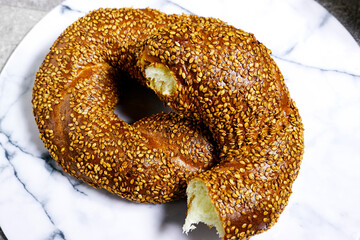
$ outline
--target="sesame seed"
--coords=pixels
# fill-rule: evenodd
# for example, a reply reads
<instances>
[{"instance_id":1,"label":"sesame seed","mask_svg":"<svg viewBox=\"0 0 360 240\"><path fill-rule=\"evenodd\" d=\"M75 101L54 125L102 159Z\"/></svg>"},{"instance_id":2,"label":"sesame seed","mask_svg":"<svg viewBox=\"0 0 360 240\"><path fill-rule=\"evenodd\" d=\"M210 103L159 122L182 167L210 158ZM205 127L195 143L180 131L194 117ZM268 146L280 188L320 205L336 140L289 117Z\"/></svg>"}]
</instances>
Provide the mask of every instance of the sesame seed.
<instances>
[{"instance_id":1,"label":"sesame seed","mask_svg":"<svg viewBox=\"0 0 360 240\"><path fill-rule=\"evenodd\" d=\"M206 184L209 194L221 218L227 239L246 238L270 228L277 220L287 203L292 185L298 173L304 149L303 128L301 118L285 84L284 79L266 47L257 41L254 36L216 19L187 15L168 15L152 9L124 9L97 9L72 24L55 42L36 75L33 91L33 111L40 135L51 155L65 171L97 188L103 188L130 200L138 202L159 203L176 200L185 196L186 183L195 176ZM130 125L121 120L114 112L119 96L118 81L122 81L121 71L128 73L132 78L148 85L144 70L150 64L162 64L172 72L177 82L175 94L168 96L157 95L177 113L155 114Z\"/></svg>"}]
</instances>

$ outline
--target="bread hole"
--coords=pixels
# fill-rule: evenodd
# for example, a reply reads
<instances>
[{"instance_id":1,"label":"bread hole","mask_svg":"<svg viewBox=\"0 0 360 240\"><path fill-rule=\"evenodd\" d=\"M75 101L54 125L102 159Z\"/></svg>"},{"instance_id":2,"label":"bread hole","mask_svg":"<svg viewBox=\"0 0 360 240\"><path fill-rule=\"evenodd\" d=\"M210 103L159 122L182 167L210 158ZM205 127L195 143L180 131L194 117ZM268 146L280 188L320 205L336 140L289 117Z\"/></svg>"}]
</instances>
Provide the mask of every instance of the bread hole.
<instances>
[{"instance_id":1,"label":"bread hole","mask_svg":"<svg viewBox=\"0 0 360 240\"><path fill-rule=\"evenodd\" d=\"M166 112L170 112L172 110L164 104L152 90L146 87L141 84L136 80L131 78L125 73L120 73L117 77L117 85L119 98L118 99L117 106L114 112L118 115L120 119L130 124L135 122L145 117L151 116L156 113Z\"/></svg>"},{"instance_id":2,"label":"bread hole","mask_svg":"<svg viewBox=\"0 0 360 240\"><path fill-rule=\"evenodd\" d=\"M145 74L147 79L149 80L150 86L156 93L159 93L166 96L170 96L171 95L175 92L176 88L176 81L171 72L167 67L161 64L153 64L148 66L145 70Z\"/></svg>"},{"instance_id":3,"label":"bread hole","mask_svg":"<svg viewBox=\"0 0 360 240\"><path fill-rule=\"evenodd\" d=\"M208 194L208 190L204 182L195 179L190 182L187 188L187 196L188 206L187 215L183 227L183 231L187 233L192 230L196 228L195 224L202 222L206 224L210 227L215 227L220 238L224 237L225 232L214 205L212 203L210 198Z\"/></svg>"}]
</instances>

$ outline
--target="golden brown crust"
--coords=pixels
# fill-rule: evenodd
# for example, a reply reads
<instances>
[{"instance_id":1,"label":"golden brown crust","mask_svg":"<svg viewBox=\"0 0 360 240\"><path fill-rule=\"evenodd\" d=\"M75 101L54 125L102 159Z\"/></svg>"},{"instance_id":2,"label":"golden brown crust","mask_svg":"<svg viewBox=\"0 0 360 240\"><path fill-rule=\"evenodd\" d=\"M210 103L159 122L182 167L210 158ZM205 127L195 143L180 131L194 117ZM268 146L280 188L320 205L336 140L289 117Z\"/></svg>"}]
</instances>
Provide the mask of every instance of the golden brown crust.
<instances>
[{"instance_id":1,"label":"golden brown crust","mask_svg":"<svg viewBox=\"0 0 360 240\"><path fill-rule=\"evenodd\" d=\"M194 179L203 181L207 186L211 200L219 215L225 231L224 239L244 239L267 229L275 223L286 205L291 192L291 186L298 173L304 147L302 122L299 114L284 82L283 76L270 56L269 51L250 34L220 22L214 23L208 19L190 22L183 21L161 29L145 41L139 63L141 70L156 63L166 66L176 78L178 90L172 95L163 95L157 92L160 98L179 113L191 119L203 122L210 130L220 150L220 164L210 170L200 174Z\"/></svg>"},{"instance_id":2,"label":"golden brown crust","mask_svg":"<svg viewBox=\"0 0 360 240\"><path fill-rule=\"evenodd\" d=\"M286 205L291 192L291 186L298 173L304 147L302 122L294 102L290 97L282 75L266 49L253 35L228 25L217 19L183 15L167 15L151 9L100 9L85 16L69 27L56 41L37 74L33 94L34 113L41 137L51 154L67 172L97 187L102 187L134 201L159 203L183 197L185 182L195 178L204 182L225 230L224 239L245 239L270 227L275 223ZM144 77L146 67L157 64L167 67L176 78L177 90L170 95L157 92L158 96L178 113L160 114L141 120L131 126L119 119L114 113L117 97L115 80L119 70L128 72L132 77L150 86L149 80ZM206 132L191 121L200 122L209 129L211 138ZM221 163L207 171L214 163L214 155L219 156ZM210 138L215 140L217 146L212 146ZM219 148L219 154L214 153L214 148Z\"/></svg>"},{"instance_id":3,"label":"golden brown crust","mask_svg":"<svg viewBox=\"0 0 360 240\"><path fill-rule=\"evenodd\" d=\"M67 29L55 42L36 76L33 92L33 110L41 137L52 156L68 173L98 188L104 188L125 198L139 202L159 203L171 201L185 196L186 179L212 166L214 161L213 147L209 138L200 127L174 113L159 114L143 119L131 125L119 119L114 112L118 99L117 92L117 82L121 81L119 70L125 70L134 76L139 73L132 70L133 50L140 40L153 32L160 26L176 20L177 16L169 16L154 10L120 9L100 9L81 18Z\"/></svg>"}]
</instances>

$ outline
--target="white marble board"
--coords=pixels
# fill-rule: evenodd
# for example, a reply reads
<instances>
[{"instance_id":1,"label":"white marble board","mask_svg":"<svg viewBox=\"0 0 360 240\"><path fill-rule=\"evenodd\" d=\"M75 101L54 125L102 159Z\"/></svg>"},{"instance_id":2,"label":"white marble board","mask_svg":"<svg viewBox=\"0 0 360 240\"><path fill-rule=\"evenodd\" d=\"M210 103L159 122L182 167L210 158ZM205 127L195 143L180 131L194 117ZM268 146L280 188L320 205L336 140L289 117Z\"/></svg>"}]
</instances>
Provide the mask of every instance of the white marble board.
<instances>
[{"instance_id":1,"label":"white marble board","mask_svg":"<svg viewBox=\"0 0 360 240\"><path fill-rule=\"evenodd\" d=\"M67 26L90 10L102 7L153 7L169 13L189 13L220 18L237 27L252 33L272 51L272 55L285 76L286 82L302 116L305 128L305 153L299 176L293 187L293 194L286 209L274 227L253 239L331 239L360 240L360 234L360 48L338 21L315 2L310 0L292 0L288 1L260 0L247 1L223 0L196 1L184 0L119 1L113 0L98 1L92 0L68 0L54 9L31 30L14 52L0 75L0 225L9 240L18 239L158 239L218 239L214 230L209 230L203 225L188 235L183 234L181 228L185 217L186 205L184 200L162 205L142 205L129 202L103 191L94 189L64 173L49 156L38 136L38 132L32 115L31 96L35 73L52 43Z\"/></svg>"}]
</instances>

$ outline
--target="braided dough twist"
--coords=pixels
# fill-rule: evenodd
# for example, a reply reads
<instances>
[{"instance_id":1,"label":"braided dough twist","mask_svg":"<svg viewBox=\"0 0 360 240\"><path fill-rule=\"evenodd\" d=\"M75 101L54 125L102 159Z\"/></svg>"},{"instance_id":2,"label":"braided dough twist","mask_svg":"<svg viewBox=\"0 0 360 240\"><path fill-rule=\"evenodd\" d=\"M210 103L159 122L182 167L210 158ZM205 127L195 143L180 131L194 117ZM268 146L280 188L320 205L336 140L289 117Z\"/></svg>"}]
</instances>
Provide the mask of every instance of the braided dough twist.
<instances>
[{"instance_id":1,"label":"braided dough twist","mask_svg":"<svg viewBox=\"0 0 360 240\"><path fill-rule=\"evenodd\" d=\"M52 155L64 169L72 175L96 187L101 187L134 201L159 203L182 198L187 181L188 213L184 226L185 232L194 229L193 224L201 221L216 227L222 239L246 239L255 234L266 230L274 224L288 202L292 185L298 174L304 147L302 122L294 102L290 97L282 75L270 55L270 51L256 40L254 36L216 19L185 15L167 15L152 9L99 9L78 20L63 33L55 43L36 76L33 97L34 114L42 139ZM132 125L125 123L114 114L117 99L116 82L120 80L119 71L124 71L150 88L177 113L159 114L143 119ZM218 157L221 163L215 163Z\"/></svg>"}]
</instances>

